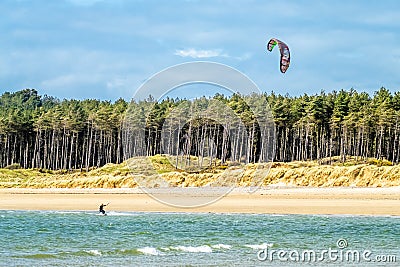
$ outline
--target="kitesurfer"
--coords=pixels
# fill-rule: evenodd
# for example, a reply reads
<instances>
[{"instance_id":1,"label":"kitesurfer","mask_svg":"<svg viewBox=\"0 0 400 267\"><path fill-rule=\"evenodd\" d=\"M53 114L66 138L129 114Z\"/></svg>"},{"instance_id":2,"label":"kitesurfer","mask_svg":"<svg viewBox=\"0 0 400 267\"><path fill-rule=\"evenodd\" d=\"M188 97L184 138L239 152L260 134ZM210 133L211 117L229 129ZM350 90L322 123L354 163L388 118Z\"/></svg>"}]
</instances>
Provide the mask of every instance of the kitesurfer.
<instances>
[{"instance_id":1,"label":"kitesurfer","mask_svg":"<svg viewBox=\"0 0 400 267\"><path fill-rule=\"evenodd\" d=\"M104 207L108 205L109 204L104 204L102 203L99 208L99 212L101 212L104 216L106 212L105 213Z\"/></svg>"}]
</instances>

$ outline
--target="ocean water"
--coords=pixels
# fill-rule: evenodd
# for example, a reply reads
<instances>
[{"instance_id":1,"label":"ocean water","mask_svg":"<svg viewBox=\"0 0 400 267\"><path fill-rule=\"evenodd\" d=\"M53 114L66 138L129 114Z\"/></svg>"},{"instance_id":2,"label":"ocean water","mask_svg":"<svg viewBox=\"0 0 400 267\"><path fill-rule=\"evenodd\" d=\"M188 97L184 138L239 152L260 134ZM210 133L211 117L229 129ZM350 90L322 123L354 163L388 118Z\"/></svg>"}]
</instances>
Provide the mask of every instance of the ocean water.
<instances>
[{"instance_id":1,"label":"ocean water","mask_svg":"<svg viewBox=\"0 0 400 267\"><path fill-rule=\"evenodd\" d=\"M205 213L151 213L109 212L107 216L98 216L97 212L71 211L0 211L0 266L7 266L301 266L305 264L311 266L400 266L400 217L293 215L221 214Z\"/></svg>"}]
</instances>

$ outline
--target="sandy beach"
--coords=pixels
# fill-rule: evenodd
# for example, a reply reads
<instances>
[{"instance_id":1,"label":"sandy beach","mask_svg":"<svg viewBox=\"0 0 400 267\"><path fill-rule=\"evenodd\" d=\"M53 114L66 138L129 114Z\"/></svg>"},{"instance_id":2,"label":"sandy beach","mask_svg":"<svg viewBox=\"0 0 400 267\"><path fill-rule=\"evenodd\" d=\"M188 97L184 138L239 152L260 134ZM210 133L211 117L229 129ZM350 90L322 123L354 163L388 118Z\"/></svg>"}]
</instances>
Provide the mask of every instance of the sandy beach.
<instances>
[{"instance_id":1,"label":"sandy beach","mask_svg":"<svg viewBox=\"0 0 400 267\"><path fill-rule=\"evenodd\" d=\"M113 189L25 189L17 188L0 190L0 210L96 210L101 203L110 203L106 210L111 211L136 211L159 212L204 212L227 213L254 213L277 214L337 214L360 215L400 215L400 187L374 188L312 188L308 187L280 188L271 187L259 189L254 193L248 188L236 188L228 192L226 188L161 188L144 190L139 188Z\"/></svg>"}]
</instances>

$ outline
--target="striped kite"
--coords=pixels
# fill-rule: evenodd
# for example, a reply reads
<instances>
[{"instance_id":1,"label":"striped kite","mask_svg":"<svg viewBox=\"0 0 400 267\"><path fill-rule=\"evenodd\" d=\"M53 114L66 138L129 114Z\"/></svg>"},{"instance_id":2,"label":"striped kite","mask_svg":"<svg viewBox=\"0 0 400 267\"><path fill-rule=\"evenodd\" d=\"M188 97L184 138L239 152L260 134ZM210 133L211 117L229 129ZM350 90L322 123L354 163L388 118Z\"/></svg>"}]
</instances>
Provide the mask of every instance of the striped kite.
<instances>
[{"instance_id":1,"label":"striped kite","mask_svg":"<svg viewBox=\"0 0 400 267\"><path fill-rule=\"evenodd\" d=\"M271 52L276 45L278 44L280 51L281 56L280 59L280 71L283 73L285 73L289 67L290 61L290 52L288 46L283 42L275 38L273 38L268 42L267 46L267 50Z\"/></svg>"}]
</instances>

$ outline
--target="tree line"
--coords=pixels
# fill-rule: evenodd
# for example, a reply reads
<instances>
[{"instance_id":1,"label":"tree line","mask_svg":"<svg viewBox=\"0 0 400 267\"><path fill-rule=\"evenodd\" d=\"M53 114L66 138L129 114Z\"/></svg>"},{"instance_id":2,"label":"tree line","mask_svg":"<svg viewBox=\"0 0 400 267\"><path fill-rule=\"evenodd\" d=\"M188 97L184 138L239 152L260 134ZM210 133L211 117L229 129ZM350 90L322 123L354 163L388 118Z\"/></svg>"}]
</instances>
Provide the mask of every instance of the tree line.
<instances>
[{"instance_id":1,"label":"tree line","mask_svg":"<svg viewBox=\"0 0 400 267\"><path fill-rule=\"evenodd\" d=\"M273 155L262 155L265 148L260 145L260 137L265 130L260 127L259 120L246 102L246 97L235 94L229 97L218 94L211 98L229 108L231 115L225 110L218 111L226 119L224 123L209 119L184 120L187 109L176 110L188 103L188 100L167 98L158 102L151 98L137 102L120 99L114 102L90 99L84 100L62 100L49 96L40 96L35 89L27 89L12 93L6 92L0 96L0 168L17 163L26 168L63 169L85 169L102 166L108 163L120 163L130 156L139 155L152 155L164 153L180 156L181 164L190 154L203 158L218 158L222 161L243 159L247 163L271 157L275 161L292 161L319 160L339 156L343 162L348 155L364 159L368 158L387 159L395 164L399 163L400 121L400 92L393 93L382 87L372 95L352 89L312 95L293 96L267 93L257 96L258 106L268 103L273 117L274 125ZM199 98L196 105L212 105L203 98ZM237 129L235 137L230 136L226 129L233 129ZM143 127L135 133L135 125ZM171 117L171 112L182 112ZM180 130L176 133L172 132L175 128ZM233 117L240 118L235 123Z\"/></svg>"}]
</instances>

